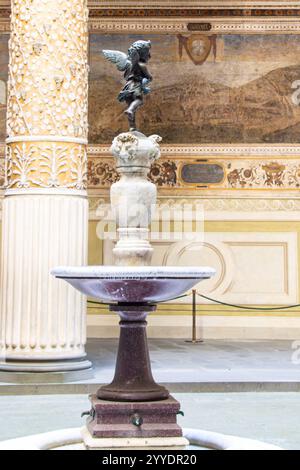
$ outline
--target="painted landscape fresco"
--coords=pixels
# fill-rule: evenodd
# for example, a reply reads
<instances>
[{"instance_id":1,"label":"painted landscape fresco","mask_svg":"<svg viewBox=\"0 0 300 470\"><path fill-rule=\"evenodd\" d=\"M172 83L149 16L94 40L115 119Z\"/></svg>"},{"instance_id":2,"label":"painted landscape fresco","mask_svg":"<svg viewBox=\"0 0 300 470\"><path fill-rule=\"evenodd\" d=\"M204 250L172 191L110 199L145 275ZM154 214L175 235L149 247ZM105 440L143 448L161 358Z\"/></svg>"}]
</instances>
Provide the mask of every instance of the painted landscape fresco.
<instances>
[{"instance_id":1,"label":"painted landscape fresco","mask_svg":"<svg viewBox=\"0 0 300 470\"><path fill-rule=\"evenodd\" d=\"M184 49L180 58L178 37L174 35L151 35L146 37L153 42L152 59L149 67L155 79L152 86L152 94L146 98L146 103L138 118L139 127L147 134L159 133L167 144L228 143L296 143L300 142L300 93L296 91L300 88L300 35L217 35L215 47L202 65L195 65ZM126 121L116 97L122 85L122 74L116 70L114 65L107 62L101 55L101 49L118 49L125 52L130 44L138 37L134 35L95 35L91 35L90 52L91 73L90 82L90 140L94 143L109 143L118 132L126 130Z\"/></svg>"},{"instance_id":2,"label":"painted landscape fresco","mask_svg":"<svg viewBox=\"0 0 300 470\"><path fill-rule=\"evenodd\" d=\"M180 39L175 35L159 35L144 37L153 41L152 56L149 68L154 77L151 95L146 97L146 103L138 115L138 125L145 134L160 133L165 144L236 143L300 143L300 66L300 36L280 34L276 35L219 35L214 39L215 43L202 65L195 65L184 46L180 55ZM123 113L123 107L117 101L116 97L123 85L122 74L116 70L115 66L104 59L101 54L101 49L118 49L125 52L130 44L141 37L134 35L112 35L92 34L90 38L90 100L89 104L90 142L97 144L109 144L116 134L127 129L127 121ZM1 34L0 39L0 140L5 140L6 87L8 64L8 35ZM201 50L201 43L197 48Z\"/></svg>"}]
</instances>

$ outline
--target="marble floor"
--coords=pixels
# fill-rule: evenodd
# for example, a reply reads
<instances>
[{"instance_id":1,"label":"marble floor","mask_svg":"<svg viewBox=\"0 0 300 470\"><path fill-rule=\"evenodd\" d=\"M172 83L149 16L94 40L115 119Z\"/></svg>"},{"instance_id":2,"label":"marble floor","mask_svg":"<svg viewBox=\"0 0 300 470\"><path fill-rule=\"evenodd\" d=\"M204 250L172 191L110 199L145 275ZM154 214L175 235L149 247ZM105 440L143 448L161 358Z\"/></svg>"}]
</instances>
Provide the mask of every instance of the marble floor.
<instances>
[{"instance_id":1,"label":"marble floor","mask_svg":"<svg viewBox=\"0 0 300 470\"><path fill-rule=\"evenodd\" d=\"M300 449L300 428L299 424L300 408L300 402L298 393L263 393L195 393L189 394L183 393L175 394L175 397L181 401L185 417L179 417L180 423L183 427L193 427L260 440L277 445L286 449ZM86 395L51 395L0 397L0 440L45 432L61 428L76 427L83 425L85 419L80 417L81 412L89 409L89 403Z\"/></svg>"}]
</instances>

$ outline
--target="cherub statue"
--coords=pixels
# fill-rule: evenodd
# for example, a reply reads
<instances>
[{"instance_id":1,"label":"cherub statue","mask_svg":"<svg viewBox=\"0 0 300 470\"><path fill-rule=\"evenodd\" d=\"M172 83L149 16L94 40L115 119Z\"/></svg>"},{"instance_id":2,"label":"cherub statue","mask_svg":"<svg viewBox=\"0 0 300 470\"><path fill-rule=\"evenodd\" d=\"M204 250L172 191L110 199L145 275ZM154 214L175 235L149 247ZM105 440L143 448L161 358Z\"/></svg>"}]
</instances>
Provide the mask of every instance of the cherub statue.
<instances>
[{"instance_id":1,"label":"cherub statue","mask_svg":"<svg viewBox=\"0 0 300 470\"><path fill-rule=\"evenodd\" d=\"M127 56L124 52L112 50L104 50L102 51L104 55L108 60L116 65L118 70L124 72L124 77L127 82L117 97L120 102L126 102L129 107L125 110L129 123L130 131L136 130L136 113L139 107L143 105L143 95L148 94L151 90L147 86L148 83L152 81L152 75L148 72L146 64L151 58L150 50L151 48L151 41L138 40L130 46Z\"/></svg>"}]
</instances>

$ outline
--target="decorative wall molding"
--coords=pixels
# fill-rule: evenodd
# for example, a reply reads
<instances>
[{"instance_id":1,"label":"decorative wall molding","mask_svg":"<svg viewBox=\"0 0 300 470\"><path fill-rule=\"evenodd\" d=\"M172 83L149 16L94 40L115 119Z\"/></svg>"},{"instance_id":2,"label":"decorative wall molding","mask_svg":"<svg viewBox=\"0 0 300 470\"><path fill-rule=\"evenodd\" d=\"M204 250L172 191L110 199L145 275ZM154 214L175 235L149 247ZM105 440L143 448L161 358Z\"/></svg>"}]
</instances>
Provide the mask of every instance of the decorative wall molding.
<instances>
[{"instance_id":1,"label":"decorative wall molding","mask_svg":"<svg viewBox=\"0 0 300 470\"><path fill-rule=\"evenodd\" d=\"M106 159L90 158L88 161L88 171L87 175L88 181L88 187L93 188L101 187L108 188L120 178L116 170L114 161L110 159Z\"/></svg>"},{"instance_id":2,"label":"decorative wall molding","mask_svg":"<svg viewBox=\"0 0 300 470\"><path fill-rule=\"evenodd\" d=\"M287 157L294 156L299 158L300 154L300 145L296 144L279 145L277 144L267 144L263 145L259 144L232 144L188 145L165 145L161 144L161 150L162 156L168 157L173 156L183 156L186 158L195 158L195 155L204 156L218 156L255 157L260 158L266 156ZM111 155L110 146L108 145L96 145L90 144L88 147L88 155L105 157ZM0 156L1 154L1 146L0 148Z\"/></svg>"},{"instance_id":3,"label":"decorative wall molding","mask_svg":"<svg viewBox=\"0 0 300 470\"><path fill-rule=\"evenodd\" d=\"M168 209L172 215L174 207L186 207L193 208L198 214L201 210L205 221L218 222L231 222L238 223L260 222L264 224L271 222L282 224L287 222L298 223L300 219L300 198L293 198L247 197L234 197L226 196L222 198L218 196L208 198L208 197L179 196L170 198L162 196L159 196L157 204L157 215L162 218ZM101 221L109 204L109 196L101 197L90 194L89 201L89 215L90 221Z\"/></svg>"},{"instance_id":4,"label":"decorative wall molding","mask_svg":"<svg viewBox=\"0 0 300 470\"><path fill-rule=\"evenodd\" d=\"M297 8L262 8L258 9L250 7L250 8L212 8L170 8L149 8L145 7L141 8L127 8L119 9L103 8L91 9L90 17L94 18L96 17L107 18L111 17L120 18L161 18L165 17L174 18L199 18L197 19L220 17L248 17L252 18L263 17L296 17L300 16L299 4Z\"/></svg>"},{"instance_id":5,"label":"decorative wall molding","mask_svg":"<svg viewBox=\"0 0 300 470\"><path fill-rule=\"evenodd\" d=\"M203 148L199 154L188 154L186 148L180 156L177 148L174 154L171 149L163 149L163 157L152 165L149 177L159 188L166 190L171 194L174 190L191 191L195 194L204 189L230 191L236 190L245 191L264 190L279 191L300 191L300 174L299 147L284 148L279 147L265 148L263 155L255 149L244 156L245 149L218 148L218 152ZM30 187L53 188L72 188L78 190L88 188L94 190L108 190L112 184L118 180L114 159L101 152L89 154L87 170L85 146L70 143L40 142L11 143L7 151L7 188L26 188ZM200 172L199 180L189 180L184 177L187 167L196 166ZM218 167L223 174L219 182L209 179L208 167ZM4 173L5 165L2 147L2 159L0 156L0 186L4 187L5 181ZM282 156L284 149L287 155Z\"/></svg>"},{"instance_id":6,"label":"decorative wall molding","mask_svg":"<svg viewBox=\"0 0 300 470\"><path fill-rule=\"evenodd\" d=\"M223 197L217 196L213 197L179 196L175 197L160 196L157 203L158 209L176 205L193 204L197 204L202 206L206 220L223 221L276 221L280 222L287 221L293 221L298 222L300 218L300 198L282 197L239 197L235 196L229 197ZM68 190L67 194L62 190L50 190L36 189L33 188L29 190L9 190L5 192L5 196L14 196L19 194L32 195L32 194L44 196L50 195L61 196L80 196L86 198L86 194L78 191ZM99 210L101 206L109 204L109 197L108 193L100 196L92 193L88 197L89 207L89 220L100 220L103 214L99 215ZM4 193L4 189L0 190L0 221Z\"/></svg>"},{"instance_id":7,"label":"decorative wall molding","mask_svg":"<svg viewBox=\"0 0 300 470\"><path fill-rule=\"evenodd\" d=\"M222 301L231 303L257 305L292 304L298 302L298 263L295 254L298 250L297 245L297 232L289 232L271 233L265 232L250 232L244 233L238 232L205 232L203 242L180 241L174 244L174 240L153 242L154 251L153 260L153 265L174 266L205 264L214 267L218 273L212 279L199 284L198 290ZM110 265L112 261L113 240L104 240L104 264ZM186 299L177 300L174 303L186 303Z\"/></svg>"},{"instance_id":8,"label":"decorative wall molding","mask_svg":"<svg viewBox=\"0 0 300 470\"><path fill-rule=\"evenodd\" d=\"M109 19L105 18L90 18L89 25L90 32L117 33L190 33L190 25L197 22L193 19L189 18L185 20L181 18L166 19L162 18L151 21L142 18L137 20L131 19L116 19L109 17ZM291 33L300 34L300 9L298 19L293 18L279 17L274 20L267 18L260 20L246 17L233 19L220 18L216 19L209 19L211 26L208 34L243 34L256 34L261 33L268 34ZM194 27L197 32L197 26ZM201 25L198 29L201 30Z\"/></svg>"},{"instance_id":9,"label":"decorative wall molding","mask_svg":"<svg viewBox=\"0 0 300 470\"><path fill-rule=\"evenodd\" d=\"M299 8L299 2L292 0L284 0L280 1L274 0L201 0L201 7L212 9L218 7L230 9L231 8L275 8ZM199 8L199 0L143 0L143 7L152 8L165 8L170 6L174 8L183 8L190 7ZM125 7L130 8L141 8L132 0L90 0L88 3L90 10L97 9L100 7L113 9ZM4 4L9 5L9 0L2 0Z\"/></svg>"},{"instance_id":10,"label":"decorative wall molding","mask_svg":"<svg viewBox=\"0 0 300 470\"><path fill-rule=\"evenodd\" d=\"M240 198L236 197L228 198L213 197L207 198L203 197L199 198L194 197L186 198L179 197L175 198L165 197L160 197L158 201L158 207L164 207L167 205L171 206L176 204L181 205L192 203L197 203L201 204L206 212L214 211L219 212L225 211L228 212L276 212L280 211L287 212L300 212L300 197L295 199L287 198L253 198L249 197L245 198Z\"/></svg>"},{"instance_id":11,"label":"decorative wall molding","mask_svg":"<svg viewBox=\"0 0 300 470\"><path fill-rule=\"evenodd\" d=\"M299 191L300 187L300 161L297 159L282 159L271 157L258 160L257 158L223 158L211 156L206 159L192 159L163 158L152 165L149 175L149 179L155 183L159 188L188 189L192 189L195 191L200 189L221 190L262 190L267 189L280 191L285 190ZM94 158L89 159L88 184L89 189L96 188L102 189L111 187L109 186L119 179L115 169L113 158ZM200 171L198 180L194 179L190 180L183 178L184 170L193 165ZM217 166L223 173L220 182L215 182L213 177L210 181L208 171Z\"/></svg>"},{"instance_id":12,"label":"decorative wall molding","mask_svg":"<svg viewBox=\"0 0 300 470\"><path fill-rule=\"evenodd\" d=\"M295 8L299 7L299 2L292 0L284 0L280 1L274 0L201 0L201 6L206 8L213 9L217 7L226 8L230 8L234 7L239 8L269 8L273 7L280 8ZM143 0L143 7L154 8L165 8L171 6L174 8L181 8L192 7L199 8L199 0ZM137 3L132 0L88 0L88 6L90 10L104 8L118 9L123 7L140 9ZM10 9L11 0L0 0L0 9Z\"/></svg>"},{"instance_id":13,"label":"decorative wall molding","mask_svg":"<svg viewBox=\"0 0 300 470\"><path fill-rule=\"evenodd\" d=\"M300 158L300 145L296 144L279 145L277 144L267 144L263 145L259 144L230 144L226 145L220 144L212 144L210 145L161 145L161 152L162 156L167 158L174 157L183 157L186 159L195 159L195 156L206 157L228 157L243 157L256 158L260 159L265 157ZM111 157L110 145L97 145L89 144L87 150L89 158L99 157L104 158ZM5 155L5 144L0 142L0 161ZM44 140L51 141L50 135L49 138ZM30 136L29 140L33 140Z\"/></svg>"},{"instance_id":14,"label":"decorative wall molding","mask_svg":"<svg viewBox=\"0 0 300 470\"><path fill-rule=\"evenodd\" d=\"M299 8L299 2L292 0L283 0L281 1L275 0L201 0L201 8L209 9L212 10L216 8L227 9L237 8L244 9L253 8L264 9L277 8L275 9L294 8ZM142 9L146 8L161 9L169 7L180 9L184 9L189 7L199 9L199 0L143 0ZM100 9L118 9L127 8L140 10L142 7L132 0L88 0L88 6L91 12ZM6 12L10 12L11 0L0 0L0 8Z\"/></svg>"},{"instance_id":15,"label":"decorative wall molding","mask_svg":"<svg viewBox=\"0 0 300 470\"><path fill-rule=\"evenodd\" d=\"M275 212L279 211L290 212L300 212L300 196L297 198L257 198L253 197L241 198L237 197L227 198L214 197L208 198L204 197L198 198L194 196L182 197L166 197L159 197L157 203L159 207L167 205L183 205L187 203L197 202L203 205L204 209L208 211L234 211L247 212L251 211L256 212ZM102 204L106 204L109 202L109 198L95 196L91 195L89 198L90 211L94 210Z\"/></svg>"},{"instance_id":16,"label":"decorative wall molding","mask_svg":"<svg viewBox=\"0 0 300 470\"><path fill-rule=\"evenodd\" d=\"M268 145L264 147L255 145L217 146L162 146L162 158L152 166L149 178L161 188L172 192L176 189L181 190L191 190L199 193L199 189L222 190L247 190L296 191L300 190L300 146L296 145L280 146ZM29 142L19 143L12 143L7 153L7 170L10 181L8 187L24 187L40 185L44 187L56 187L59 180L61 186L66 188L83 189L87 187L93 190L109 189L110 185L119 179L115 167L115 163L108 146L88 146L88 169L85 168L85 149L82 145L60 142ZM182 179L183 166L192 164L198 165L217 165L224 170L224 179L219 183L213 184L201 182L190 183ZM0 145L0 186L4 187L4 156L5 146ZM12 164L11 153L13 151L17 164ZM38 154L42 155L41 159L34 158Z\"/></svg>"},{"instance_id":17,"label":"decorative wall molding","mask_svg":"<svg viewBox=\"0 0 300 470\"><path fill-rule=\"evenodd\" d=\"M127 33L129 32L138 34L143 33L190 33L188 26L193 21L189 19L185 21L177 18L170 20L159 19L154 22L141 19L137 20L127 19L122 20L90 18L89 25L90 32L115 33ZM243 34L257 34L261 33L268 34L293 33L296 34L300 33L300 15L298 19L292 18L286 19L286 17L279 17L274 20L267 18L260 21L245 17L241 19L232 20L228 19L216 19L210 20L211 26L210 34L214 33L223 34ZM2 17L0 9L0 33L10 33L11 28L9 18Z\"/></svg>"},{"instance_id":18,"label":"decorative wall molding","mask_svg":"<svg viewBox=\"0 0 300 470\"><path fill-rule=\"evenodd\" d=\"M257 33L300 32L300 6L298 2L288 0L281 2L271 0L259 1L255 0L246 2L238 1L221 0L209 2L205 0L201 2L201 8L197 0L189 0L185 3L181 0L169 1L149 0L143 3L142 8L132 1L123 0L108 2L92 1L88 2L89 6L90 31L106 32L146 32L153 33L157 32L176 33L189 31L188 23L193 23L192 28L197 30L197 23L200 22L207 21L211 24L210 33ZM4 0L0 4L0 32L10 32L10 1ZM149 18L156 19L149 22Z\"/></svg>"}]
</instances>

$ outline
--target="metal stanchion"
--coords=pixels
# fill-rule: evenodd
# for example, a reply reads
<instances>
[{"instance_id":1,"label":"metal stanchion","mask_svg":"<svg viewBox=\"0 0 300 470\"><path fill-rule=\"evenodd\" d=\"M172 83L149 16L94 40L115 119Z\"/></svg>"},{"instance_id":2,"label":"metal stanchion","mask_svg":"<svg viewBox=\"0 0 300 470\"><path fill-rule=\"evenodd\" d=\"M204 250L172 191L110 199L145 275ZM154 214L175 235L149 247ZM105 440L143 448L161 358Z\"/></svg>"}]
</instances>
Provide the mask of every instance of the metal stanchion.
<instances>
[{"instance_id":1,"label":"metal stanchion","mask_svg":"<svg viewBox=\"0 0 300 470\"><path fill-rule=\"evenodd\" d=\"M192 290L192 314L193 312L192 319L192 340L186 340L185 342L194 344L203 343L203 340L197 340L197 307L196 298L197 292L196 290Z\"/></svg>"}]
</instances>

